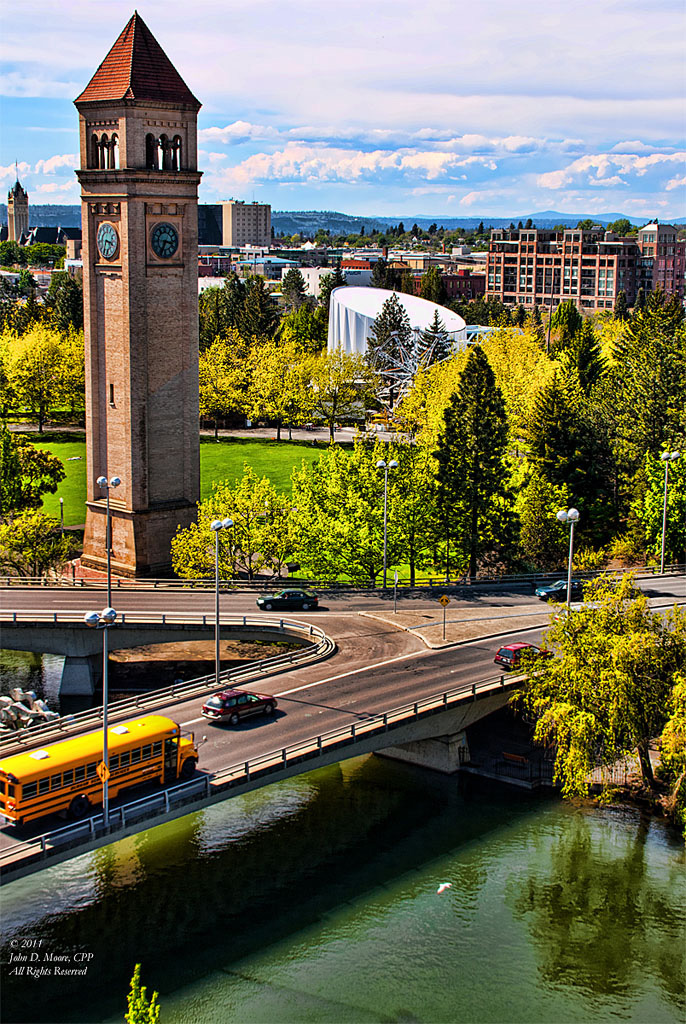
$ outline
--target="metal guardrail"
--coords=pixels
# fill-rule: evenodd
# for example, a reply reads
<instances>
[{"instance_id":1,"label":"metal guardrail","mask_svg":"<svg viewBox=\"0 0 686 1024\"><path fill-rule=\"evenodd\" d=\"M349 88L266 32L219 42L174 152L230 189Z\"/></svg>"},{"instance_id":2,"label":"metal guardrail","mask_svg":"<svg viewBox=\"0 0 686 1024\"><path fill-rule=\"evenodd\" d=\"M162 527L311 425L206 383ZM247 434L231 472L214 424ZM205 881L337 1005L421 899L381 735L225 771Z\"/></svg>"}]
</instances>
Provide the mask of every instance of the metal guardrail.
<instances>
[{"instance_id":1,"label":"metal guardrail","mask_svg":"<svg viewBox=\"0 0 686 1024\"><path fill-rule=\"evenodd\" d=\"M312 640L309 644L297 650L264 658L236 668L223 670L220 674L220 684L246 682L281 672L288 669L323 660L336 650L335 642L318 626L285 619L273 620L264 618L251 620L245 617L223 617L222 626L235 624L265 631L265 627L277 628L283 635ZM24 749L35 740L41 742L66 736L91 724L95 727L102 722L102 706L12 732L0 738L0 757ZM215 673L207 675L111 703L108 708L108 720L113 723L134 713L162 706L170 700L185 700L217 688ZM208 619L213 623L213 617L201 616Z\"/></svg>"},{"instance_id":2,"label":"metal guardrail","mask_svg":"<svg viewBox=\"0 0 686 1024\"><path fill-rule=\"evenodd\" d=\"M317 580L291 576L249 580L245 579L220 579L220 588L223 592L244 590L251 591L289 587L307 587L325 591L366 592L383 591L382 587L362 587L333 580ZM215 591L215 579L128 579L113 577L112 588L118 590L190 590ZM29 587L81 589L107 589L106 580L62 577L26 577L0 576L0 587L13 588L25 588ZM505 575L487 575L477 577L473 586L555 581L567 573L564 567L555 572ZM441 577L424 577L411 586L408 580L399 580L398 589L418 589L466 586L472 586L466 576L462 575L447 580ZM661 575L658 566L638 565L616 570L575 571L574 577L588 579L601 575L612 577L621 576L628 572L634 572L641 576L655 577ZM686 563L674 563L666 566L664 576L686 573ZM391 591L392 584L385 589Z\"/></svg>"},{"instance_id":3,"label":"metal guardrail","mask_svg":"<svg viewBox=\"0 0 686 1024\"><path fill-rule=\"evenodd\" d=\"M276 774L296 764L314 762L332 750L349 748L372 736L391 732L411 721L419 721L465 701L478 699L517 685L528 677L524 675L506 677L502 675L433 695L357 722L349 726L328 731L300 742L233 765L213 773L111 810L109 830L105 830L102 813L81 822L44 834L0 852L0 867L35 860L44 861L68 848L86 847L92 841L108 834L112 841L136 820L144 819L152 827L156 819L166 814L173 808L200 802L237 786ZM6 866L3 879L10 882L9 870ZM137 818L138 809L144 812Z\"/></svg>"}]
</instances>

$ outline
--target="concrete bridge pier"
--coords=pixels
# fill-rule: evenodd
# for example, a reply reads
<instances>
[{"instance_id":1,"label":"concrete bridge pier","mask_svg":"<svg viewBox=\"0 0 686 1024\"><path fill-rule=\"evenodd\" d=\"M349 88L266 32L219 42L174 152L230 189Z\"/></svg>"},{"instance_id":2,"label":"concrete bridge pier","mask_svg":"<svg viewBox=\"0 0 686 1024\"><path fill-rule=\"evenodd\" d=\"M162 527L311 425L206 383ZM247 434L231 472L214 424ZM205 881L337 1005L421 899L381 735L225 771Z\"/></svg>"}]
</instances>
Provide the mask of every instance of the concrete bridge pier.
<instances>
[{"instance_id":1,"label":"concrete bridge pier","mask_svg":"<svg viewBox=\"0 0 686 1024\"><path fill-rule=\"evenodd\" d=\"M468 763L470 759L466 730L451 734L402 744L379 751L379 756L406 762L424 768L448 774L456 773L462 765Z\"/></svg>"},{"instance_id":2,"label":"concrete bridge pier","mask_svg":"<svg viewBox=\"0 0 686 1024\"><path fill-rule=\"evenodd\" d=\"M102 672L101 660L97 655L83 656L66 655L64 663L59 690L60 696L70 696L93 695L96 683L100 678Z\"/></svg>"}]
</instances>

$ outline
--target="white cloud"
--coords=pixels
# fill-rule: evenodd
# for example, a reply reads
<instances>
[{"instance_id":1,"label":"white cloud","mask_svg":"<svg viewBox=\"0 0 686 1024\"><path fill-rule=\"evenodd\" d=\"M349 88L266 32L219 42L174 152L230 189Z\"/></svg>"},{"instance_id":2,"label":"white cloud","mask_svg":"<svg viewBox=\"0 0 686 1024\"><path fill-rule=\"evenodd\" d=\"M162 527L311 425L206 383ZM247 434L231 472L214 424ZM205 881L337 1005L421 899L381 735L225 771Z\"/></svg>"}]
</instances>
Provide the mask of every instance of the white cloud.
<instances>
[{"instance_id":1,"label":"white cloud","mask_svg":"<svg viewBox=\"0 0 686 1024\"><path fill-rule=\"evenodd\" d=\"M569 185L579 179L583 179L590 185L627 184L621 178L611 175L611 171L618 171L626 176L633 175L640 178L644 176L650 171L660 169L661 165L669 165L676 163L683 167L686 156L686 151L675 153L654 153L650 155L602 153L584 156L574 161L563 169L545 173L538 176L537 182L540 187L557 190ZM664 166L663 170L668 170L668 166Z\"/></svg>"},{"instance_id":2,"label":"white cloud","mask_svg":"<svg viewBox=\"0 0 686 1024\"><path fill-rule=\"evenodd\" d=\"M24 162L19 162L16 166L14 163L4 166L0 166L0 180L14 182L18 176L20 180L29 173L31 169L29 164Z\"/></svg>"},{"instance_id":3,"label":"white cloud","mask_svg":"<svg viewBox=\"0 0 686 1024\"><path fill-rule=\"evenodd\" d=\"M79 166L79 157L75 154L64 154L62 155L56 155L44 160L42 159L37 162L34 169L34 173L39 174L53 174L61 168L65 168L74 169Z\"/></svg>"},{"instance_id":4,"label":"white cloud","mask_svg":"<svg viewBox=\"0 0 686 1024\"><path fill-rule=\"evenodd\" d=\"M671 191L677 188L686 188L686 175L680 177L677 176L669 180L664 186L666 191Z\"/></svg>"}]
</instances>

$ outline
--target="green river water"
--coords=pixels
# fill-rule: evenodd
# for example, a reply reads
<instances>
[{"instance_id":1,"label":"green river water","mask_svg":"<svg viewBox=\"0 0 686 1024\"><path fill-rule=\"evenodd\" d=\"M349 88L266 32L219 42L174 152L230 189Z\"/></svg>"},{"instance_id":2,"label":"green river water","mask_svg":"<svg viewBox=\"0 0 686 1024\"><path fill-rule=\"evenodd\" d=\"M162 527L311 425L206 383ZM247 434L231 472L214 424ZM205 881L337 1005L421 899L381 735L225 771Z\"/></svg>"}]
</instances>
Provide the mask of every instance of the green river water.
<instances>
[{"instance_id":1,"label":"green river water","mask_svg":"<svg viewBox=\"0 0 686 1024\"><path fill-rule=\"evenodd\" d=\"M215 806L3 888L3 1022L121 1022L129 979L138 960L143 963L143 983L160 991L163 1024L343 1024L347 1022L645 1022L685 1021L686 882L684 848L664 823L629 809L574 808L555 799L426 772L369 756L318 771ZM55 977L53 960L41 977L13 974L9 956L24 942L33 943L42 966L46 955L92 954L83 977Z\"/></svg>"}]
</instances>

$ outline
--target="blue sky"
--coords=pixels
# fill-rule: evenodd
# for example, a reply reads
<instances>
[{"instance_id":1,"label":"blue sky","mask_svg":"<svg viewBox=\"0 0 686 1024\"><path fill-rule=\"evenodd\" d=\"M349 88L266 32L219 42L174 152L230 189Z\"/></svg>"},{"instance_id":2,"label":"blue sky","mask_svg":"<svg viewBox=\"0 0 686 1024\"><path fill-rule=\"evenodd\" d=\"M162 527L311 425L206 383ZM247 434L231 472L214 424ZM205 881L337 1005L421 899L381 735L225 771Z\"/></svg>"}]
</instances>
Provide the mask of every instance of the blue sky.
<instances>
[{"instance_id":1,"label":"blue sky","mask_svg":"<svg viewBox=\"0 0 686 1024\"><path fill-rule=\"evenodd\" d=\"M201 202L232 198L270 202L275 209L328 209L364 215L512 216L550 209L572 213L621 212L640 219L686 217L685 67L686 7L681 0L485 0L475 4L450 0L348 0L339 4L312 0L139 0L137 9L203 106L199 118ZM74 173L78 143L74 97L81 91L131 15L133 6L116 0L23 0L3 5L0 170L4 189L14 183L14 161L32 202L75 203L79 195Z\"/></svg>"}]
</instances>

